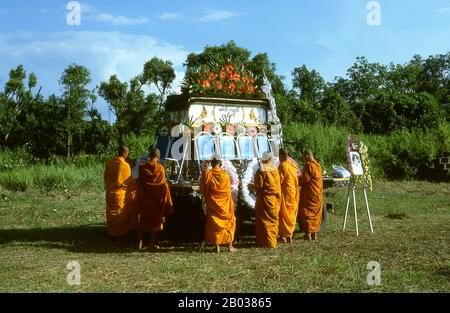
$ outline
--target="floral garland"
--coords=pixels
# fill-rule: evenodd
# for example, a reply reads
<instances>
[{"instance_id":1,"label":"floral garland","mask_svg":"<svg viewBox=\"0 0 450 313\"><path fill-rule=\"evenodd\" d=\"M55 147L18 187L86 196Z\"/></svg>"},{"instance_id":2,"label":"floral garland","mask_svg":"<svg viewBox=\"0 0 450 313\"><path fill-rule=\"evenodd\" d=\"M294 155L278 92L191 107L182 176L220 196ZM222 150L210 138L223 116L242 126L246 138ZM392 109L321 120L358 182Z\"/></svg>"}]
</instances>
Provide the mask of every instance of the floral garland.
<instances>
[{"instance_id":1,"label":"floral garland","mask_svg":"<svg viewBox=\"0 0 450 313\"><path fill-rule=\"evenodd\" d=\"M254 208L256 203L256 195L255 195L249 190L248 185L253 181L255 173L259 167L259 164L258 159L254 158L248 165L242 177L241 186L242 193L244 202L251 208Z\"/></svg>"},{"instance_id":2,"label":"floral garland","mask_svg":"<svg viewBox=\"0 0 450 313\"><path fill-rule=\"evenodd\" d=\"M347 156L349 160L349 164L351 163L349 157L350 159L350 152L355 151L360 154L364 173L362 176L352 176L353 183L357 186L364 186L368 187L372 192L373 188L373 183L371 174L370 169L370 163L368 153L368 147L361 141L354 140L351 135L348 138L347 152Z\"/></svg>"},{"instance_id":3,"label":"floral garland","mask_svg":"<svg viewBox=\"0 0 450 313\"><path fill-rule=\"evenodd\" d=\"M255 84L256 79L255 75L242 64L234 64L229 60L226 65L214 64L201 66L185 77L187 79L186 83L190 92L198 93L203 96L256 96L260 91L260 87Z\"/></svg>"},{"instance_id":4,"label":"floral garland","mask_svg":"<svg viewBox=\"0 0 450 313\"><path fill-rule=\"evenodd\" d=\"M248 165L246 169L243 174L241 182L241 189L244 202L248 205L249 208L255 208L256 200L256 195L252 192L249 190L248 186L252 181L253 183L256 172L260 167L259 161L256 157ZM274 161L274 165L277 166L279 165L279 160L277 159L275 160Z\"/></svg>"}]
</instances>

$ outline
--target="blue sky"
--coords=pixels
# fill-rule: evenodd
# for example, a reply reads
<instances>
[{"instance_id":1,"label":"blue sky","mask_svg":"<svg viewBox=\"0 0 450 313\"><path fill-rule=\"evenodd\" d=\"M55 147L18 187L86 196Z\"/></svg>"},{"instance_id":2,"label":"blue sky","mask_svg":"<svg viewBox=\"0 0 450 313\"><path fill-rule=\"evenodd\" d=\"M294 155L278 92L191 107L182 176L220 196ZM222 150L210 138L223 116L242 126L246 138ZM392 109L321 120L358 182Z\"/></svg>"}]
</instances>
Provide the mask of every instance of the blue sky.
<instances>
[{"instance_id":1,"label":"blue sky","mask_svg":"<svg viewBox=\"0 0 450 313\"><path fill-rule=\"evenodd\" d=\"M131 0L123 1L103 0L95 1L89 0L81 1L81 26L69 26L66 21L68 1L47 0L43 1L12 1L0 0L0 86L6 82L9 70L22 63L28 72L35 72L45 94L59 93L58 79L66 66L71 63L86 65L91 71L94 86L114 74L118 74L121 79L128 80L140 72L144 62L154 56L170 60L174 63L177 74L175 89L183 77L184 69L182 65L188 53L201 51L206 45L217 45L233 40L253 53L267 52L272 62L277 64L278 74L287 76L285 83L290 86L290 73L293 68L306 64L309 68L318 70L328 82L339 76L344 76L348 67L352 65L357 56L367 56L371 62L390 63L406 63L415 53L426 57L432 54L445 53L450 50L450 0L380 0L381 10L381 26L368 26L367 15L372 11L367 9L368 0L284 0L277 1L239 0L216 1L210 0ZM101 99L97 105L103 115L107 118L107 107Z\"/></svg>"}]
</instances>

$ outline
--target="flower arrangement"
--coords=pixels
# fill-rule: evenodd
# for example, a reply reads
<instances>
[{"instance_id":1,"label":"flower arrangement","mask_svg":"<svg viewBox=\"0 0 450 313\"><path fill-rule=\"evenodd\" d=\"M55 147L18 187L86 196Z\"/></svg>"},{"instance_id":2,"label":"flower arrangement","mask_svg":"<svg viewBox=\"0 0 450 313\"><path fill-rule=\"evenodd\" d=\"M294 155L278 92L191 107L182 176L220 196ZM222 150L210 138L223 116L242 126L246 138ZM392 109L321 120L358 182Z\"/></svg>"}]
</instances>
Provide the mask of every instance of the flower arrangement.
<instances>
[{"instance_id":1,"label":"flower arrangement","mask_svg":"<svg viewBox=\"0 0 450 313\"><path fill-rule=\"evenodd\" d=\"M261 93L260 87L255 84L257 78L252 71L246 68L245 64L234 64L230 59L224 64L220 64L216 63L208 65L203 65L186 75L184 83L183 83L190 93L197 93L203 96L239 97L244 97L251 98L260 97Z\"/></svg>"},{"instance_id":2,"label":"flower arrangement","mask_svg":"<svg viewBox=\"0 0 450 313\"><path fill-rule=\"evenodd\" d=\"M348 159L351 151L355 151L359 153L361 157L362 165L364 172L363 176L352 176L353 183L357 186L364 186L368 187L372 192L373 188L373 184L370 169L370 165L368 153L368 148L362 141L354 140L351 134L348 138L347 155ZM350 165L350 159L349 162Z\"/></svg>"}]
</instances>

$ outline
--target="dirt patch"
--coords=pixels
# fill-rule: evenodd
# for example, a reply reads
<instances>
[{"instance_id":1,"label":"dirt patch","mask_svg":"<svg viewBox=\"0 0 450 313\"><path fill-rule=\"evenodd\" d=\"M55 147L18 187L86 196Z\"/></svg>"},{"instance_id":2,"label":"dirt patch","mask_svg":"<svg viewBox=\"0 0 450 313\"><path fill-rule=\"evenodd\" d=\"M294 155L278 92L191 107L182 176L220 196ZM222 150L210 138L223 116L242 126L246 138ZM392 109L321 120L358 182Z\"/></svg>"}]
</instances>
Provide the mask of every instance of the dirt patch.
<instances>
[{"instance_id":1,"label":"dirt patch","mask_svg":"<svg viewBox=\"0 0 450 313\"><path fill-rule=\"evenodd\" d=\"M409 216L407 214L403 213L399 214L394 213L386 215L385 214L384 218L393 219L401 220L409 218Z\"/></svg>"}]
</instances>

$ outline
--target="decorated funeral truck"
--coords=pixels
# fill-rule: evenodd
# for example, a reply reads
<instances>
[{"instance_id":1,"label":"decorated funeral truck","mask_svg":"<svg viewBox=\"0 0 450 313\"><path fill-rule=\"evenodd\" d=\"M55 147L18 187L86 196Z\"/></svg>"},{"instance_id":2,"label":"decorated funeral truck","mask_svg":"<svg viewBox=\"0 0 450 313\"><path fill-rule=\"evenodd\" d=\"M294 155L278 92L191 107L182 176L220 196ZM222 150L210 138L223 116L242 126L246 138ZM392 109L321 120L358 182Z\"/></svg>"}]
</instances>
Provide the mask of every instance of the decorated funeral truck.
<instances>
[{"instance_id":1,"label":"decorated funeral truck","mask_svg":"<svg viewBox=\"0 0 450 313\"><path fill-rule=\"evenodd\" d=\"M249 220L255 215L254 210L256 195L248 189L248 185L253 179L263 153L267 151L271 153L276 164L278 164L278 150L283 144L282 127L276 112L276 106L269 82L265 76L261 88L264 96L259 99L249 99L234 97L195 96L185 94L168 96L166 107L169 115L169 123L161 127L155 144L161 152L161 162L166 165L167 178L175 205L175 214L179 217L167 226L174 227L178 233L191 233L190 226L201 223L203 206L199 189L199 184L203 167L208 165L213 154L218 153L222 159L222 167L230 176L233 198L235 205L235 213L240 221Z\"/></svg>"}]
</instances>

